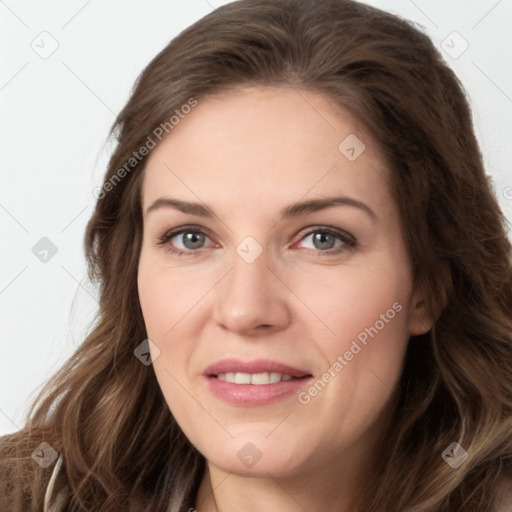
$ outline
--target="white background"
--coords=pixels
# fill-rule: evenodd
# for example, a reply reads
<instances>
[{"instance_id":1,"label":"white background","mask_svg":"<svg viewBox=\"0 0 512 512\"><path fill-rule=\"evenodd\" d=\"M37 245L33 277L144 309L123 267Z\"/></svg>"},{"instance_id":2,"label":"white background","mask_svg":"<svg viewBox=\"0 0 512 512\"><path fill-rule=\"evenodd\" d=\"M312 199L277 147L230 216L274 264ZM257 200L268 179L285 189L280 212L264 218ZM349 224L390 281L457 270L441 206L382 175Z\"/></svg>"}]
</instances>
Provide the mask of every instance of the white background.
<instances>
[{"instance_id":1,"label":"white background","mask_svg":"<svg viewBox=\"0 0 512 512\"><path fill-rule=\"evenodd\" d=\"M122 107L138 74L175 35L225 1L201 0L135 1L65 0L35 1L0 0L0 38L3 50L0 61L1 153L0 226L2 238L2 271L0 275L0 295L2 355L0 359L0 434L16 431L23 425L28 405L42 385L82 340L93 320L97 305L95 292L87 282L82 242L85 227L94 207L93 189L100 184L111 149L106 137L116 115ZM501 205L508 219L512 219L512 63L511 0L367 0L369 4L421 23L466 87L472 106L476 132ZM43 237L48 237L58 249L55 255L44 264L32 252L32 247ZM455 60L442 50L444 41L458 49L465 39L470 46ZM38 54L53 48L59 46L51 56L43 58Z\"/></svg>"}]
</instances>

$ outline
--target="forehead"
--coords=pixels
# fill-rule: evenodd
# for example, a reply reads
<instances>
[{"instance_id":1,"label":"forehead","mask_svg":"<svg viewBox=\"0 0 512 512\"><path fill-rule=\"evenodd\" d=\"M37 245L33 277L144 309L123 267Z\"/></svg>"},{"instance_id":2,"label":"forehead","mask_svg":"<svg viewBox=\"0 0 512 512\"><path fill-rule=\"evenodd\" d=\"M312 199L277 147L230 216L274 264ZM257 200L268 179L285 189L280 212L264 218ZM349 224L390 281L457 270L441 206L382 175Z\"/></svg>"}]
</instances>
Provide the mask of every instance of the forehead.
<instances>
[{"instance_id":1,"label":"forehead","mask_svg":"<svg viewBox=\"0 0 512 512\"><path fill-rule=\"evenodd\" d=\"M290 88L264 87L250 87L198 99L198 105L184 117L151 153L146 166L143 187L143 207L166 193L178 195L184 199L209 202L259 199L261 207L297 201L300 197L315 198L335 192L352 195L359 199L374 203L389 200L387 185L388 170L378 148L362 124L355 117L320 94Z\"/></svg>"}]
</instances>

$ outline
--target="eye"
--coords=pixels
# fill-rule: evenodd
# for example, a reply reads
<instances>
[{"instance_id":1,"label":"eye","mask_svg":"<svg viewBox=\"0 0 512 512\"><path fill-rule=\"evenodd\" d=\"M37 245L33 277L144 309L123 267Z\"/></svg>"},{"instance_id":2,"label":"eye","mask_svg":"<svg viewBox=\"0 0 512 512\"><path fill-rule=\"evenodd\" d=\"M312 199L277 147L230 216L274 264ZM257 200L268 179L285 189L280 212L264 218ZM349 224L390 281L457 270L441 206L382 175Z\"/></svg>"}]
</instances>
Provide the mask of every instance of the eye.
<instances>
[{"instance_id":1,"label":"eye","mask_svg":"<svg viewBox=\"0 0 512 512\"><path fill-rule=\"evenodd\" d=\"M207 241L211 240L207 235L202 228L191 226L183 226L166 232L163 236L158 238L157 244L160 245L165 246L166 250L172 253L183 255L186 254L191 254L207 247Z\"/></svg>"},{"instance_id":2,"label":"eye","mask_svg":"<svg viewBox=\"0 0 512 512\"><path fill-rule=\"evenodd\" d=\"M296 245L302 244L306 244L303 248L308 251L312 251L319 255L331 255L340 253L355 247L357 243L356 239L348 233L339 229L331 227L318 227L304 234ZM214 244L203 228L199 226L182 226L168 231L163 235L157 239L157 245L165 247L165 250L173 254L182 255L192 255Z\"/></svg>"},{"instance_id":3,"label":"eye","mask_svg":"<svg viewBox=\"0 0 512 512\"><path fill-rule=\"evenodd\" d=\"M306 233L301 239L299 243L308 244L304 248L308 250L312 250L324 254L337 254L347 250L356 246L358 241L350 234L336 228L328 227L319 227Z\"/></svg>"}]
</instances>

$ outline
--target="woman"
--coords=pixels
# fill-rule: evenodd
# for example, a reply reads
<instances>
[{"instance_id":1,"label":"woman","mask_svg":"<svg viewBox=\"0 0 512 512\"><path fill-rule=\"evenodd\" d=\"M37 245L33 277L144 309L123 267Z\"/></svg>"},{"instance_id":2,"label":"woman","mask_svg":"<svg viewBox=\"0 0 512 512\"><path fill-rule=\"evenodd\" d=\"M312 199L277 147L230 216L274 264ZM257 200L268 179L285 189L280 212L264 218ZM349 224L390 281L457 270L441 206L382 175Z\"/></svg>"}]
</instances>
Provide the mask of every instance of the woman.
<instances>
[{"instance_id":1,"label":"woman","mask_svg":"<svg viewBox=\"0 0 512 512\"><path fill-rule=\"evenodd\" d=\"M2 510L164 510L179 511L281 510L396 511L507 511L512 509L512 291L511 248L504 229L505 222L484 171L463 89L428 38L402 19L350 0L256 0L235 2L213 12L179 35L147 66L113 128L118 141L85 236L90 275L101 287L99 322L73 357L48 385L23 432L2 438Z\"/></svg>"}]
</instances>

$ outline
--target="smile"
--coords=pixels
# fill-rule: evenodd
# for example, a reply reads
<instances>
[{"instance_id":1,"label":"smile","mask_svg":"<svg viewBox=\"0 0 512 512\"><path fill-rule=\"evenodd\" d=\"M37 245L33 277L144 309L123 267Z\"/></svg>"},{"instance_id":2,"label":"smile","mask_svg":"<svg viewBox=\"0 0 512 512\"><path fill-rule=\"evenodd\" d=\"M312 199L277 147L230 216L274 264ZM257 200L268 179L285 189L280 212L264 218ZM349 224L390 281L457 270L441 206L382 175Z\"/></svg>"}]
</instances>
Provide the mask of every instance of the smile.
<instances>
[{"instance_id":1,"label":"smile","mask_svg":"<svg viewBox=\"0 0 512 512\"><path fill-rule=\"evenodd\" d=\"M313 377L306 371L287 364L270 360L254 360L250 361L237 359L224 359L209 366L204 370L203 375L209 390L214 396L222 401L231 405L247 407L257 407L271 404L277 401L295 395L308 384Z\"/></svg>"},{"instance_id":2,"label":"smile","mask_svg":"<svg viewBox=\"0 0 512 512\"><path fill-rule=\"evenodd\" d=\"M266 385L294 379L291 375L272 372L255 373L251 374L247 373L237 373L230 372L226 373L221 373L217 375L218 379L223 381L238 384Z\"/></svg>"}]
</instances>

